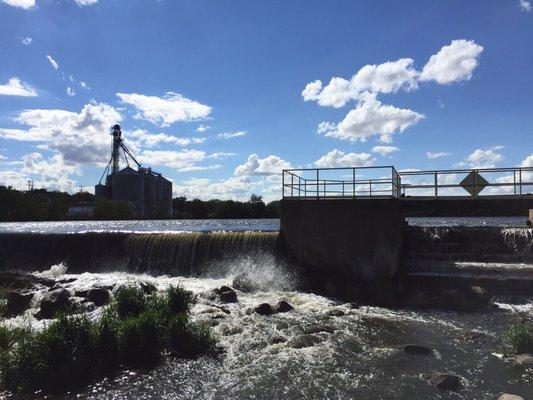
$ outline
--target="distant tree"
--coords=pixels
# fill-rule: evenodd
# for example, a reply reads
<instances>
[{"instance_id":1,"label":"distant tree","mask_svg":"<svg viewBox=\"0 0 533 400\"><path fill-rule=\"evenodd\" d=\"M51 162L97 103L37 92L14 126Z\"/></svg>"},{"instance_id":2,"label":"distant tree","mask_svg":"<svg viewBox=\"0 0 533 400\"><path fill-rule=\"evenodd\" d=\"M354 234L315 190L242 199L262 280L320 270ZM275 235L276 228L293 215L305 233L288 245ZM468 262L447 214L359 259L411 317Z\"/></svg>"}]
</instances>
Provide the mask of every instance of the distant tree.
<instances>
[{"instance_id":1,"label":"distant tree","mask_svg":"<svg viewBox=\"0 0 533 400\"><path fill-rule=\"evenodd\" d=\"M98 199L95 203L93 212L96 219L106 220L127 219L131 219L133 216L133 208L131 203L125 201L119 200Z\"/></svg>"},{"instance_id":2,"label":"distant tree","mask_svg":"<svg viewBox=\"0 0 533 400\"><path fill-rule=\"evenodd\" d=\"M263 197L260 195L252 194L249 201L251 203L255 203L262 202Z\"/></svg>"}]
</instances>

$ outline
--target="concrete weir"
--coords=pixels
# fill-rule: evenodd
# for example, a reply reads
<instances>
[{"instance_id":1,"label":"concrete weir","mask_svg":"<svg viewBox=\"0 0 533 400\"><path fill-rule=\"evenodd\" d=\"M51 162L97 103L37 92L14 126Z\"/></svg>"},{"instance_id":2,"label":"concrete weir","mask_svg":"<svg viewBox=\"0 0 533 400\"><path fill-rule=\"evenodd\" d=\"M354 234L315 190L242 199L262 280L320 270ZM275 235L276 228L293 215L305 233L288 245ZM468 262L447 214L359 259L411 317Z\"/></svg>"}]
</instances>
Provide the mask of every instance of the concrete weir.
<instances>
[{"instance_id":1,"label":"concrete weir","mask_svg":"<svg viewBox=\"0 0 533 400\"><path fill-rule=\"evenodd\" d=\"M309 276L316 278L316 283L328 292L334 294L338 292L340 282L367 282L389 280L398 273L402 262L403 234L403 220L399 200L393 198L376 201L371 199L301 200L281 200L281 237L287 253L306 270ZM343 293L349 289L342 288Z\"/></svg>"}]
</instances>

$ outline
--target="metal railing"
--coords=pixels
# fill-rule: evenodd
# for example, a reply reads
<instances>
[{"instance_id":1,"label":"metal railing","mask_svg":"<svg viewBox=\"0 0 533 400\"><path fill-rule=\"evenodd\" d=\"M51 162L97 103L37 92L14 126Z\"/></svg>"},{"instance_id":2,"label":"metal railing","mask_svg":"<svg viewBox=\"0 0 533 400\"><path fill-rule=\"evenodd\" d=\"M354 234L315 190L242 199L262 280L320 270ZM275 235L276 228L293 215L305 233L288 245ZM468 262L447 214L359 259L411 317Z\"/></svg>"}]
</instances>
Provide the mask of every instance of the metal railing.
<instances>
[{"instance_id":1,"label":"metal railing","mask_svg":"<svg viewBox=\"0 0 533 400\"><path fill-rule=\"evenodd\" d=\"M487 196L520 196L527 193L533 189L533 167L513 167L509 168L487 168L422 171L400 171L399 174L402 180L401 189L402 197L435 197L468 196L472 197ZM464 180L470 175L469 180Z\"/></svg>"},{"instance_id":2,"label":"metal railing","mask_svg":"<svg viewBox=\"0 0 533 400\"><path fill-rule=\"evenodd\" d=\"M373 198L380 197L384 198L399 197L401 193L401 181L399 175L393 166L381 166L377 167L364 167L288 169L282 171L282 198L289 198L314 199L327 198Z\"/></svg>"},{"instance_id":3,"label":"metal railing","mask_svg":"<svg viewBox=\"0 0 533 400\"><path fill-rule=\"evenodd\" d=\"M493 168L420 171L397 171L394 166L378 166L374 167L313 168L287 169L282 171L282 197L300 199L343 198L359 198L440 197L516 196L529 195L528 189L533 189L533 167Z\"/></svg>"}]
</instances>

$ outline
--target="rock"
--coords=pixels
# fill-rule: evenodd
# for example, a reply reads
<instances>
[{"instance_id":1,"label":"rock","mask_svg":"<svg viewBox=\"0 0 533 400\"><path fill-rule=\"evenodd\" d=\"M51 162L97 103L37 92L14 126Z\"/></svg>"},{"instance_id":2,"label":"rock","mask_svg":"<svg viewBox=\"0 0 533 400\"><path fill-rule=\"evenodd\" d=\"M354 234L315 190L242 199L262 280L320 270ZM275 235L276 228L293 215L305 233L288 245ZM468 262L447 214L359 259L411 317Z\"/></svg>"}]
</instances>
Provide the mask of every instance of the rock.
<instances>
[{"instance_id":1,"label":"rock","mask_svg":"<svg viewBox=\"0 0 533 400\"><path fill-rule=\"evenodd\" d=\"M462 385L460 377L451 374L435 372L430 374L428 378L428 382L434 386L442 390L447 390L456 391L460 389Z\"/></svg>"},{"instance_id":2,"label":"rock","mask_svg":"<svg viewBox=\"0 0 533 400\"><path fill-rule=\"evenodd\" d=\"M517 355L515 358L515 363L519 365L524 365L532 366L533 364L533 354L525 353L523 354Z\"/></svg>"},{"instance_id":3,"label":"rock","mask_svg":"<svg viewBox=\"0 0 533 400\"><path fill-rule=\"evenodd\" d=\"M348 306L352 309L359 309L361 306L361 304L355 302L352 302L348 303Z\"/></svg>"},{"instance_id":4,"label":"rock","mask_svg":"<svg viewBox=\"0 0 533 400\"><path fill-rule=\"evenodd\" d=\"M86 298L74 296L73 296L68 299L69 307L68 307L70 312L77 313L81 313L85 312L92 311L96 308L94 303L90 301Z\"/></svg>"},{"instance_id":5,"label":"rock","mask_svg":"<svg viewBox=\"0 0 533 400\"><path fill-rule=\"evenodd\" d=\"M61 284L56 282L53 286L49 288L49 291L53 291L61 289L65 289L64 288Z\"/></svg>"},{"instance_id":6,"label":"rock","mask_svg":"<svg viewBox=\"0 0 533 400\"><path fill-rule=\"evenodd\" d=\"M230 289L229 291L225 291L220 293L219 295L220 301L224 302L225 303L235 303L239 300L237 298L237 294L234 290Z\"/></svg>"},{"instance_id":7,"label":"rock","mask_svg":"<svg viewBox=\"0 0 533 400\"><path fill-rule=\"evenodd\" d=\"M90 289L84 289L80 290L76 290L74 293L74 296L87 298L88 297L88 293Z\"/></svg>"},{"instance_id":8,"label":"rock","mask_svg":"<svg viewBox=\"0 0 533 400\"><path fill-rule=\"evenodd\" d=\"M262 315L271 315L274 313L274 309L273 308L270 304L266 303L262 303L254 308L254 311L259 314Z\"/></svg>"},{"instance_id":9,"label":"rock","mask_svg":"<svg viewBox=\"0 0 533 400\"><path fill-rule=\"evenodd\" d=\"M223 286L214 290L215 292L215 293L219 294L225 292L229 292L234 291L234 289L228 286L223 285Z\"/></svg>"},{"instance_id":10,"label":"rock","mask_svg":"<svg viewBox=\"0 0 533 400\"><path fill-rule=\"evenodd\" d=\"M461 289L450 289L441 291L440 302L444 308L459 311L475 311L487 308L490 302L491 295L484 289L478 286L467 286Z\"/></svg>"},{"instance_id":11,"label":"rock","mask_svg":"<svg viewBox=\"0 0 533 400\"><path fill-rule=\"evenodd\" d=\"M289 312L290 311L294 309L294 308L288 301L282 300L280 301L279 301L275 307L275 311L279 313Z\"/></svg>"},{"instance_id":12,"label":"rock","mask_svg":"<svg viewBox=\"0 0 533 400\"><path fill-rule=\"evenodd\" d=\"M516 395L505 393L498 397L498 400L524 400L523 397Z\"/></svg>"},{"instance_id":13,"label":"rock","mask_svg":"<svg viewBox=\"0 0 533 400\"><path fill-rule=\"evenodd\" d=\"M77 278L73 277L69 278L66 278L58 280L57 282L62 284L71 283L77 280Z\"/></svg>"},{"instance_id":14,"label":"rock","mask_svg":"<svg viewBox=\"0 0 533 400\"><path fill-rule=\"evenodd\" d=\"M101 288L92 288L94 289L90 289L87 293L87 299L93 303L96 307L102 306L108 303L110 299L110 293L107 289Z\"/></svg>"},{"instance_id":15,"label":"rock","mask_svg":"<svg viewBox=\"0 0 533 400\"><path fill-rule=\"evenodd\" d=\"M431 300L429 295L425 292L421 290L416 290L409 294L407 298L406 303L408 307L417 308L426 308L430 306Z\"/></svg>"},{"instance_id":16,"label":"rock","mask_svg":"<svg viewBox=\"0 0 533 400\"><path fill-rule=\"evenodd\" d=\"M433 351L429 348L425 346L414 344L407 344L403 346L403 351L412 354L431 354L432 352Z\"/></svg>"},{"instance_id":17,"label":"rock","mask_svg":"<svg viewBox=\"0 0 533 400\"><path fill-rule=\"evenodd\" d=\"M329 311L328 314L331 316L342 316L346 315L346 312L344 310L337 308Z\"/></svg>"},{"instance_id":18,"label":"rock","mask_svg":"<svg viewBox=\"0 0 533 400\"><path fill-rule=\"evenodd\" d=\"M251 278L244 274L240 274L235 277L233 281L232 285L234 288L243 292L251 292L256 291L260 289L259 285L251 279Z\"/></svg>"},{"instance_id":19,"label":"rock","mask_svg":"<svg viewBox=\"0 0 533 400\"><path fill-rule=\"evenodd\" d=\"M50 287L54 285L55 281L54 280L42 277L39 277L29 273L19 272L0 272L0 287L7 289L22 289L26 290L33 289L37 286L46 286Z\"/></svg>"},{"instance_id":20,"label":"rock","mask_svg":"<svg viewBox=\"0 0 533 400\"><path fill-rule=\"evenodd\" d=\"M39 319L50 319L54 317L57 312L65 311L69 311L69 304L70 292L65 289L59 289L46 293L41 301L40 309L36 316Z\"/></svg>"},{"instance_id":21,"label":"rock","mask_svg":"<svg viewBox=\"0 0 533 400\"><path fill-rule=\"evenodd\" d=\"M271 343L274 344L278 344L283 343L287 341L287 338L282 336L276 336L272 338Z\"/></svg>"},{"instance_id":22,"label":"rock","mask_svg":"<svg viewBox=\"0 0 533 400\"><path fill-rule=\"evenodd\" d=\"M144 293L149 294L153 293L157 291L157 289L155 285L149 282L145 281L139 281L139 285L143 291Z\"/></svg>"},{"instance_id":23,"label":"rock","mask_svg":"<svg viewBox=\"0 0 533 400\"><path fill-rule=\"evenodd\" d=\"M6 316L11 317L19 315L29 308L31 301L33 298L33 293L27 293L27 294L16 291L12 291L7 293L6 298Z\"/></svg>"}]
</instances>

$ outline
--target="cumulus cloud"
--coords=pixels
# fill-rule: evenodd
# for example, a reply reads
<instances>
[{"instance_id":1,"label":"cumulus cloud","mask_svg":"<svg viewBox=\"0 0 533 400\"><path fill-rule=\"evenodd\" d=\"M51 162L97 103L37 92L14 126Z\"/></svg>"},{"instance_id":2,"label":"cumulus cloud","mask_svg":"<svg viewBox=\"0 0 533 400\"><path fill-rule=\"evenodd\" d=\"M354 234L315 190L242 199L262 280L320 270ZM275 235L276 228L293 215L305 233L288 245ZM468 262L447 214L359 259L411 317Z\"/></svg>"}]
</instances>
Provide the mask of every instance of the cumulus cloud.
<instances>
[{"instance_id":1,"label":"cumulus cloud","mask_svg":"<svg viewBox=\"0 0 533 400\"><path fill-rule=\"evenodd\" d=\"M25 9L27 10L32 8L35 7L35 0L2 0L2 2L6 4L11 6L20 8Z\"/></svg>"},{"instance_id":2,"label":"cumulus cloud","mask_svg":"<svg viewBox=\"0 0 533 400\"><path fill-rule=\"evenodd\" d=\"M530 12L532 8L531 3L530 1L524 0L519 0L519 5L522 11L526 12Z\"/></svg>"},{"instance_id":3,"label":"cumulus cloud","mask_svg":"<svg viewBox=\"0 0 533 400\"><path fill-rule=\"evenodd\" d=\"M361 94L367 91L375 93L394 93L401 89L410 90L417 88L417 81L418 73L413 66L413 60L408 58L399 59L399 60L376 65L365 65L349 80L337 77L333 77L327 85L323 88L321 80L316 80L306 85L302 93L303 101L317 101L320 106L329 106L338 108L344 106L349 100L357 100Z\"/></svg>"},{"instance_id":4,"label":"cumulus cloud","mask_svg":"<svg viewBox=\"0 0 533 400\"><path fill-rule=\"evenodd\" d=\"M211 107L190 99L186 98L180 94L172 92L168 92L162 97L150 96L134 93L117 93L117 95L122 101L135 107L139 112L134 116L139 119L143 119L162 126L168 126L176 122L187 121L192 121L206 118L212 111Z\"/></svg>"},{"instance_id":5,"label":"cumulus cloud","mask_svg":"<svg viewBox=\"0 0 533 400\"><path fill-rule=\"evenodd\" d=\"M178 184L173 185L174 194L177 196L181 196L189 198L210 199L214 198L223 199L241 200L249 197L255 185L251 182L249 178L244 176L240 176L214 182L208 179L191 179Z\"/></svg>"},{"instance_id":6,"label":"cumulus cloud","mask_svg":"<svg viewBox=\"0 0 533 400\"><path fill-rule=\"evenodd\" d=\"M391 154L400 150L398 147L392 146L375 146L372 148L372 152L379 154L382 156L385 156Z\"/></svg>"},{"instance_id":7,"label":"cumulus cloud","mask_svg":"<svg viewBox=\"0 0 533 400\"><path fill-rule=\"evenodd\" d=\"M76 4L81 7L86 6L88 6L96 4L99 1L97 0L75 0Z\"/></svg>"},{"instance_id":8,"label":"cumulus cloud","mask_svg":"<svg viewBox=\"0 0 533 400\"><path fill-rule=\"evenodd\" d=\"M7 84L3 85L0 85L0 95L17 96L29 97L33 97L37 96L37 92L29 84L22 82L18 77L14 77L8 80Z\"/></svg>"},{"instance_id":9,"label":"cumulus cloud","mask_svg":"<svg viewBox=\"0 0 533 400\"><path fill-rule=\"evenodd\" d=\"M67 96L71 97L76 95L76 93L69 85L66 90Z\"/></svg>"},{"instance_id":10,"label":"cumulus cloud","mask_svg":"<svg viewBox=\"0 0 533 400\"><path fill-rule=\"evenodd\" d=\"M377 135L382 142L388 143L392 142L391 135L397 132L402 132L407 128L417 123L417 122L425 116L409 109L402 109L389 105L383 105L376 99L376 95L366 92L357 106L347 114L343 121L335 125L335 124L324 122L319 125L317 132L326 136L353 141L364 141L373 136Z\"/></svg>"},{"instance_id":11,"label":"cumulus cloud","mask_svg":"<svg viewBox=\"0 0 533 400\"><path fill-rule=\"evenodd\" d=\"M245 131L238 131L234 132L227 132L218 134L217 137L221 139L230 139L232 138L245 136L248 133Z\"/></svg>"},{"instance_id":12,"label":"cumulus cloud","mask_svg":"<svg viewBox=\"0 0 533 400\"><path fill-rule=\"evenodd\" d=\"M23 44L27 46L31 45L31 44L33 40L31 37L23 37L21 41L22 41Z\"/></svg>"},{"instance_id":13,"label":"cumulus cloud","mask_svg":"<svg viewBox=\"0 0 533 400\"><path fill-rule=\"evenodd\" d=\"M282 170L292 168L291 164L277 156L273 155L270 155L264 158L259 158L257 154L251 154L245 163L236 167L234 174L240 176L266 176L276 174L281 174Z\"/></svg>"},{"instance_id":14,"label":"cumulus cloud","mask_svg":"<svg viewBox=\"0 0 533 400\"><path fill-rule=\"evenodd\" d=\"M316 166L320 168L350 167L372 166L374 162L374 160L370 154L366 153L346 153L341 151L337 149L334 149L318 159L315 163Z\"/></svg>"},{"instance_id":15,"label":"cumulus cloud","mask_svg":"<svg viewBox=\"0 0 533 400\"><path fill-rule=\"evenodd\" d=\"M496 151L499 150L503 147L501 146L497 146L487 150L477 149L472 153L466 157L464 161L455 165L459 167L482 168L492 168L496 167L497 163L501 162L504 157Z\"/></svg>"},{"instance_id":16,"label":"cumulus cloud","mask_svg":"<svg viewBox=\"0 0 533 400\"><path fill-rule=\"evenodd\" d=\"M429 159L435 159L445 157L450 155L450 153L446 152L426 152L426 157Z\"/></svg>"},{"instance_id":17,"label":"cumulus cloud","mask_svg":"<svg viewBox=\"0 0 533 400\"><path fill-rule=\"evenodd\" d=\"M46 55L46 56L52 66L56 71L57 69L58 71L59 65L55 59L50 55Z\"/></svg>"},{"instance_id":18,"label":"cumulus cloud","mask_svg":"<svg viewBox=\"0 0 533 400\"><path fill-rule=\"evenodd\" d=\"M207 155L204 151L188 149L184 149L180 151L164 150L148 150L141 152L137 158L143 164L168 167L181 172L207 170L221 168L219 164L204 166L197 164L209 157Z\"/></svg>"},{"instance_id":19,"label":"cumulus cloud","mask_svg":"<svg viewBox=\"0 0 533 400\"><path fill-rule=\"evenodd\" d=\"M196 130L198 132L202 133L210 129L212 127L205 125L199 125Z\"/></svg>"},{"instance_id":20,"label":"cumulus cloud","mask_svg":"<svg viewBox=\"0 0 533 400\"><path fill-rule=\"evenodd\" d=\"M431 56L428 62L424 67L419 80L426 81L435 81L440 84L449 84L453 82L471 79L473 70L478 66L478 59L484 48L473 41L474 40L453 40L450 45L443 46L438 53Z\"/></svg>"},{"instance_id":21,"label":"cumulus cloud","mask_svg":"<svg viewBox=\"0 0 533 400\"><path fill-rule=\"evenodd\" d=\"M40 175L46 179L55 179L59 176L75 173L79 174L79 166L66 164L61 154L59 153L54 154L50 159L46 159L41 153L35 152L26 155L22 157L23 166L21 170L22 173Z\"/></svg>"},{"instance_id":22,"label":"cumulus cloud","mask_svg":"<svg viewBox=\"0 0 533 400\"><path fill-rule=\"evenodd\" d=\"M125 132L125 136L133 142L136 146L145 147L153 147L163 143L170 144L176 144L180 146L187 146L191 144L200 144L205 142L207 138L193 137L188 138L184 137L178 137L164 133L159 133L155 134L141 129L137 129L137 130Z\"/></svg>"},{"instance_id":23,"label":"cumulus cloud","mask_svg":"<svg viewBox=\"0 0 533 400\"><path fill-rule=\"evenodd\" d=\"M50 109L36 109L23 111L14 120L30 128L24 129L0 129L0 136L7 139L30 142L39 142L41 148L59 152L67 164L84 164L99 165L108 162L110 141L109 128L116 123L121 121L122 117L118 111L111 106L104 103L92 103L84 106L79 113L64 110Z\"/></svg>"}]
</instances>

